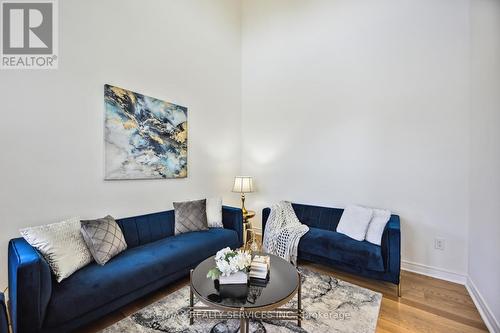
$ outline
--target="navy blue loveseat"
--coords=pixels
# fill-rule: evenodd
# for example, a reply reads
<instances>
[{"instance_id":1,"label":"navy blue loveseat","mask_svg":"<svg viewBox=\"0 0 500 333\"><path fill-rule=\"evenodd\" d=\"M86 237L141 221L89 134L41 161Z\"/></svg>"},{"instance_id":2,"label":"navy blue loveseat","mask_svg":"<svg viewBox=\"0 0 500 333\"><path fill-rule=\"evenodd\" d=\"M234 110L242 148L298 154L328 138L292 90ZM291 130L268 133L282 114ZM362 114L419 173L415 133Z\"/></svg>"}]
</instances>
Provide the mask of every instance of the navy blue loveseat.
<instances>
[{"instance_id":1,"label":"navy blue loveseat","mask_svg":"<svg viewBox=\"0 0 500 333\"><path fill-rule=\"evenodd\" d=\"M392 215L385 228L382 238L381 246L375 245L366 241L357 241L337 232L336 229L342 215L343 209L313 206L293 203L293 208L299 220L311 229L300 239L298 250L298 258L313 262L331 266L342 270L362 276L391 282L399 286L400 280L400 220L398 215ZM262 214L262 230L264 236L266 223L270 212L270 208L264 208Z\"/></svg>"},{"instance_id":2,"label":"navy blue loveseat","mask_svg":"<svg viewBox=\"0 0 500 333\"><path fill-rule=\"evenodd\" d=\"M14 332L22 333L33 332L69 332L103 316L159 288L188 275L189 271L202 261L225 247L235 248L242 246L243 234L243 222L241 208L223 207L223 228L212 228L207 231L192 232L174 236L174 210L117 220L124 234L128 248L103 266L93 263L81 269L60 283L55 282L47 263L39 253L22 238L12 239L9 244L9 282L10 308Z\"/></svg>"}]
</instances>

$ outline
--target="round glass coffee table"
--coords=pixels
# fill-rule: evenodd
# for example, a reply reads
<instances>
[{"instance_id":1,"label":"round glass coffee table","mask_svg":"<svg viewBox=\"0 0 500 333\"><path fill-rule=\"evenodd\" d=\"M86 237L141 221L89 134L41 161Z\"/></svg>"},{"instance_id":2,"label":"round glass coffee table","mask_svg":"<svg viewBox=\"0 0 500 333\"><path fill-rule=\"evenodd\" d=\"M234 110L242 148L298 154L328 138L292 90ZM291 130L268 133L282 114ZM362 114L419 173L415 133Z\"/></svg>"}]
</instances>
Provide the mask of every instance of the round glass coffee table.
<instances>
[{"instance_id":1,"label":"round glass coffee table","mask_svg":"<svg viewBox=\"0 0 500 333\"><path fill-rule=\"evenodd\" d=\"M279 257L269 254L265 254L270 256L271 261L270 266L269 280L266 285L248 283L246 287L240 285L238 293L242 294L241 287L246 289L243 297L225 297L221 294L221 290L217 283L207 277L208 271L215 266L215 260L213 256L200 263L190 274L190 303L189 312L190 324L193 324L194 318L226 319L240 319L240 333L247 333L249 328L249 319L265 319L296 320L299 327L301 326L302 315L301 302L301 279L300 274L294 266ZM292 299L297 295L297 308L281 308ZM198 298L205 306L194 306L194 295Z\"/></svg>"}]
</instances>

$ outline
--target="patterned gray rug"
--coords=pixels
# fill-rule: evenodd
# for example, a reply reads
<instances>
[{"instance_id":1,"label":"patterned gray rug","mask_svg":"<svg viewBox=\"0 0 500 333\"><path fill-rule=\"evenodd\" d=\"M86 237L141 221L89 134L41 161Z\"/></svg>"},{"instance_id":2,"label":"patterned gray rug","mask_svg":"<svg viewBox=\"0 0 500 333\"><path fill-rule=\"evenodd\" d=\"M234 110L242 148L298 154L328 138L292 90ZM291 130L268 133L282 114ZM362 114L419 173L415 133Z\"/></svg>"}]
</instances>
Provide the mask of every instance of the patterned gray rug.
<instances>
[{"instance_id":1,"label":"patterned gray rug","mask_svg":"<svg viewBox=\"0 0 500 333\"><path fill-rule=\"evenodd\" d=\"M322 274L301 268L303 280L302 291L302 302L305 313L305 319L302 324L302 328L298 327L294 321L258 320L250 321L250 332L261 333L284 333L294 332L303 333L307 332L312 333L332 332L345 333L375 333L382 295L378 293L337 279L331 276ZM188 312L189 296L189 287L186 286L102 331L104 333L132 332L148 333L159 332L206 333L239 333L239 320L216 320L196 319L193 325L189 326ZM296 307L296 298L284 307Z\"/></svg>"}]
</instances>

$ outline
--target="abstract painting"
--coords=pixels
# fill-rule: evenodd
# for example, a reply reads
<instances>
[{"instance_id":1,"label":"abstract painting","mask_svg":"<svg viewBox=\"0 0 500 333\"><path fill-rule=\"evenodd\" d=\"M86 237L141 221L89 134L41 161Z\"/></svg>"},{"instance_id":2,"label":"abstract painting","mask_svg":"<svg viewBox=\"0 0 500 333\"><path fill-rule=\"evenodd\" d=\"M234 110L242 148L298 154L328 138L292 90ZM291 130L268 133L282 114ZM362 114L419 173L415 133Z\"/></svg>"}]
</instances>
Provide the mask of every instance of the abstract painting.
<instances>
[{"instance_id":1,"label":"abstract painting","mask_svg":"<svg viewBox=\"0 0 500 333\"><path fill-rule=\"evenodd\" d=\"M105 180L183 178L187 177L187 108L117 87L105 84L104 94L105 104Z\"/></svg>"}]
</instances>

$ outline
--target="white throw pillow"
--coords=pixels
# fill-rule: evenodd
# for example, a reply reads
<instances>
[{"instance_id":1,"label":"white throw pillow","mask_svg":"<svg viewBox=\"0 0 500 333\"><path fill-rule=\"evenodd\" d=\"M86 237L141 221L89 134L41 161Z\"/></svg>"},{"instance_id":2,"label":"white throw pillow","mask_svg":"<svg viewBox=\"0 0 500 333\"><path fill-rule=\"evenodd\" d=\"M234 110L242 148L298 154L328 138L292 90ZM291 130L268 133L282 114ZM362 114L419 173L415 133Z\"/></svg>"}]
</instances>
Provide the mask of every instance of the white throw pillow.
<instances>
[{"instance_id":1,"label":"white throw pillow","mask_svg":"<svg viewBox=\"0 0 500 333\"><path fill-rule=\"evenodd\" d=\"M373 210L372 209L359 206L349 206L345 208L339 223L336 230L338 232L346 235L356 240L361 241L365 240L366 233L373 214Z\"/></svg>"},{"instance_id":2,"label":"white throw pillow","mask_svg":"<svg viewBox=\"0 0 500 333\"><path fill-rule=\"evenodd\" d=\"M74 272L92 262L92 256L85 242L80 230L80 220L77 218L72 218L62 222L47 225L21 229L20 232L26 241L40 252L48 263L56 277L57 281L59 282L68 277Z\"/></svg>"},{"instance_id":3,"label":"white throw pillow","mask_svg":"<svg viewBox=\"0 0 500 333\"><path fill-rule=\"evenodd\" d=\"M368 227L366 235L366 240L371 243L378 245L381 245L381 240L385 227L391 216L391 212L389 210L377 209L373 209L373 216Z\"/></svg>"},{"instance_id":4,"label":"white throw pillow","mask_svg":"<svg viewBox=\"0 0 500 333\"><path fill-rule=\"evenodd\" d=\"M206 203L206 211L208 226L212 228L217 227L223 227L222 218L222 198L207 198Z\"/></svg>"}]
</instances>

